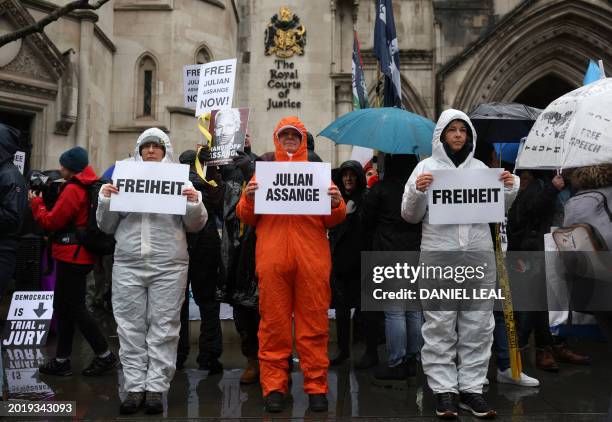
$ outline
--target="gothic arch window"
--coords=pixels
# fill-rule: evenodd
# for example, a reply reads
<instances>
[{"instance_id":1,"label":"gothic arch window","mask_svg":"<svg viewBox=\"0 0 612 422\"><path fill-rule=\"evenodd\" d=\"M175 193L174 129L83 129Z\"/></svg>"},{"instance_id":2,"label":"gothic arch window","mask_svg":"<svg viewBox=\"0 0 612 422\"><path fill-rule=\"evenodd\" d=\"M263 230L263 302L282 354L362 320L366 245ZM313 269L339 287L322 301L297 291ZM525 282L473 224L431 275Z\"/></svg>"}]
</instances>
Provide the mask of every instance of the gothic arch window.
<instances>
[{"instance_id":1,"label":"gothic arch window","mask_svg":"<svg viewBox=\"0 0 612 422\"><path fill-rule=\"evenodd\" d=\"M155 118L155 113L157 94L157 80L158 76L157 71L157 66L156 62L151 55L146 54L138 61L137 71L138 89L136 114L137 118Z\"/></svg>"},{"instance_id":2,"label":"gothic arch window","mask_svg":"<svg viewBox=\"0 0 612 422\"><path fill-rule=\"evenodd\" d=\"M213 58L211 53L209 49L205 46L201 46L196 52L195 57L195 63L198 64L204 64L212 61Z\"/></svg>"}]
</instances>

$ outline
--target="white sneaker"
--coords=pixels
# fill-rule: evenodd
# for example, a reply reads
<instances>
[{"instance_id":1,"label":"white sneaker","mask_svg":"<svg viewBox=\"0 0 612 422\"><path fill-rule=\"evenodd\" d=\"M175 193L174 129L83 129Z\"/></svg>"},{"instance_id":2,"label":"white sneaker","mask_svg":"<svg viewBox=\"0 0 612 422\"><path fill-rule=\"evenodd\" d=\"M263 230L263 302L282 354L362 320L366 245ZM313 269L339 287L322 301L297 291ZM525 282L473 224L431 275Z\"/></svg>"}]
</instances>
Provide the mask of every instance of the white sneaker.
<instances>
[{"instance_id":1,"label":"white sneaker","mask_svg":"<svg viewBox=\"0 0 612 422\"><path fill-rule=\"evenodd\" d=\"M530 387L538 387L540 384L538 380L525 374L521 371L520 378L518 381L512 378L511 368L509 368L504 371L497 370L497 382L499 383L514 384L519 386Z\"/></svg>"}]
</instances>

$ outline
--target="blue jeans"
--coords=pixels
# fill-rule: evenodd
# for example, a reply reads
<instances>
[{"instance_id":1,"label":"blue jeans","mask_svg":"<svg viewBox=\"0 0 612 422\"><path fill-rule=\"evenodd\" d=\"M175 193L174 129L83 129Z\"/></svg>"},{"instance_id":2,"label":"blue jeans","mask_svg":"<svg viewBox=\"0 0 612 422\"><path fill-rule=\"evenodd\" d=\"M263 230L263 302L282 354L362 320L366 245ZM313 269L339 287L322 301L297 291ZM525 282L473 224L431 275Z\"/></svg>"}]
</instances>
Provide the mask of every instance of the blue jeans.
<instances>
[{"instance_id":1,"label":"blue jeans","mask_svg":"<svg viewBox=\"0 0 612 422\"><path fill-rule=\"evenodd\" d=\"M388 358L388 366L391 367L397 366L409 358L416 356L420 351L423 345L423 340L421 332L423 321L422 313L417 311L385 311L385 325L386 343Z\"/></svg>"},{"instance_id":2,"label":"blue jeans","mask_svg":"<svg viewBox=\"0 0 612 422\"><path fill-rule=\"evenodd\" d=\"M510 367L509 348L507 334L506 332L504 315L502 311L494 311L495 328L493 334L494 337L493 348L495 352L497 368L501 371L504 371Z\"/></svg>"}]
</instances>

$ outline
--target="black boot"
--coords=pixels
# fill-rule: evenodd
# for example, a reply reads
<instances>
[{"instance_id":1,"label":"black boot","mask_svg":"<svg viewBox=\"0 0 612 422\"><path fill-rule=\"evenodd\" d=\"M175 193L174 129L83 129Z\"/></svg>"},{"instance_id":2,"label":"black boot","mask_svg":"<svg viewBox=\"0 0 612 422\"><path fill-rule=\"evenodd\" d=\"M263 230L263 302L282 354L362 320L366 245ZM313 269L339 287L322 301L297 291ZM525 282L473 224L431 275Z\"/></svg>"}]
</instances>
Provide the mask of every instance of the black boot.
<instances>
[{"instance_id":1,"label":"black boot","mask_svg":"<svg viewBox=\"0 0 612 422\"><path fill-rule=\"evenodd\" d=\"M380 368L376 371L374 376L377 380L386 381L396 381L405 380L408 376L408 366L407 362L403 362L400 364L392 367L386 366Z\"/></svg>"},{"instance_id":2,"label":"black boot","mask_svg":"<svg viewBox=\"0 0 612 422\"><path fill-rule=\"evenodd\" d=\"M279 413L283 411L285 407L285 396L282 392L278 391L273 391L265 397L264 402L265 410L270 413Z\"/></svg>"},{"instance_id":3,"label":"black boot","mask_svg":"<svg viewBox=\"0 0 612 422\"><path fill-rule=\"evenodd\" d=\"M148 414L158 414L163 413L162 392L154 392L146 391L145 408L145 412Z\"/></svg>"},{"instance_id":4,"label":"black boot","mask_svg":"<svg viewBox=\"0 0 612 422\"><path fill-rule=\"evenodd\" d=\"M350 356L347 352L341 351L340 351L337 356L331 359L330 362L330 366L337 366L342 364L346 362L350 357Z\"/></svg>"},{"instance_id":5,"label":"black boot","mask_svg":"<svg viewBox=\"0 0 612 422\"><path fill-rule=\"evenodd\" d=\"M328 409L328 402L326 394L309 394L309 410L315 412L326 412Z\"/></svg>"},{"instance_id":6,"label":"black boot","mask_svg":"<svg viewBox=\"0 0 612 422\"><path fill-rule=\"evenodd\" d=\"M223 367L222 363L218 360L214 359L201 364L200 362L199 369L203 370L207 370L209 371L208 375L213 375L218 374L223 372Z\"/></svg>"},{"instance_id":7,"label":"black boot","mask_svg":"<svg viewBox=\"0 0 612 422\"><path fill-rule=\"evenodd\" d=\"M54 358L39 367L39 371L41 374L61 376L68 376L72 375L71 364L70 359L60 362Z\"/></svg>"},{"instance_id":8,"label":"black boot","mask_svg":"<svg viewBox=\"0 0 612 422\"><path fill-rule=\"evenodd\" d=\"M143 392L128 392L126 397L121 403L119 411L120 411L120 414L133 414L137 412L141 408L144 403L145 395Z\"/></svg>"},{"instance_id":9,"label":"black boot","mask_svg":"<svg viewBox=\"0 0 612 422\"><path fill-rule=\"evenodd\" d=\"M99 357L95 357L88 366L81 373L85 376L95 376L102 375L110 371L116 367L118 362L117 358L111 351L110 354L103 358Z\"/></svg>"}]
</instances>

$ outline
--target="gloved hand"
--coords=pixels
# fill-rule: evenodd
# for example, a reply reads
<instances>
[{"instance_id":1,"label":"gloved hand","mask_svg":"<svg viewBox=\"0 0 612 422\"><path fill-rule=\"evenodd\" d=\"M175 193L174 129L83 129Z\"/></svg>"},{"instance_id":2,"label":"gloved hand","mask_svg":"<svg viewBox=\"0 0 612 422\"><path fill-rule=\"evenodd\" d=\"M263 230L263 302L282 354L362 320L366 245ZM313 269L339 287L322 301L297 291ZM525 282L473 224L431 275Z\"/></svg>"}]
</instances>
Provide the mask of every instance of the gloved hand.
<instances>
[{"instance_id":1,"label":"gloved hand","mask_svg":"<svg viewBox=\"0 0 612 422\"><path fill-rule=\"evenodd\" d=\"M199 152L198 158L200 162L203 165L211 159L211 151L209 146L207 145L203 145Z\"/></svg>"},{"instance_id":2,"label":"gloved hand","mask_svg":"<svg viewBox=\"0 0 612 422\"><path fill-rule=\"evenodd\" d=\"M355 203L353 200L349 200L346 204L346 215L349 215L355 212L357 208Z\"/></svg>"}]
</instances>

